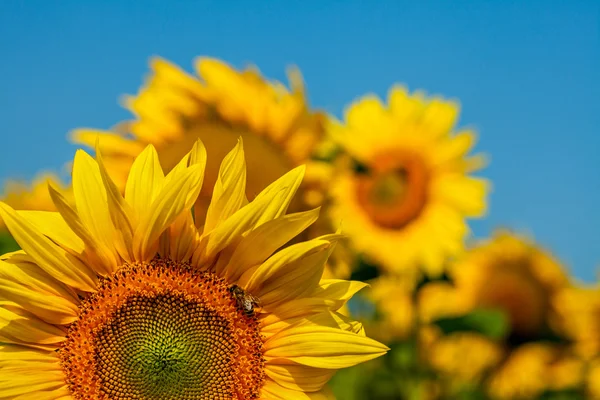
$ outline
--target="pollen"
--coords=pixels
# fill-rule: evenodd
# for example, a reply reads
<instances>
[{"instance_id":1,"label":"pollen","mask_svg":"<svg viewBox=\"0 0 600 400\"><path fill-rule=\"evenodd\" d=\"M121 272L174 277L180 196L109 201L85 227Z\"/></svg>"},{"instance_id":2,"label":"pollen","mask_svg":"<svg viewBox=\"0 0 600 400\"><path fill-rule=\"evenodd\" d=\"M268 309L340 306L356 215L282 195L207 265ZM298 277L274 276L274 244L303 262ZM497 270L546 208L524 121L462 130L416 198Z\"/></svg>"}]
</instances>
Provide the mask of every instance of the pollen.
<instances>
[{"instance_id":1,"label":"pollen","mask_svg":"<svg viewBox=\"0 0 600 400\"><path fill-rule=\"evenodd\" d=\"M210 272L201 272L186 264L157 259L149 263L126 265L113 275L103 279L97 292L83 301L79 318L68 329L67 339L58 351L69 388L74 399L130 399L143 400L176 399L186 400L207 399L257 399L265 378L262 345L259 323L256 316L245 315L230 292L227 282Z\"/></svg>"}]
</instances>

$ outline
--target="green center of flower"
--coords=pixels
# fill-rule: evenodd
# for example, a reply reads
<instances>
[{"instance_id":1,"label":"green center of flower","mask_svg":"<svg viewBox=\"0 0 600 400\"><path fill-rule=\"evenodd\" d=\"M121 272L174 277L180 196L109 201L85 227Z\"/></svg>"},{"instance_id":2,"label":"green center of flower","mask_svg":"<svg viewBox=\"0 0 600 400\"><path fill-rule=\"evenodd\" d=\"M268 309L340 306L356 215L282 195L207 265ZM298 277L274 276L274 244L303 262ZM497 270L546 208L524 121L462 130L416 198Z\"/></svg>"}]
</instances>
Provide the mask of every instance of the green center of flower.
<instances>
[{"instance_id":1,"label":"green center of flower","mask_svg":"<svg viewBox=\"0 0 600 400\"><path fill-rule=\"evenodd\" d=\"M227 373L228 359L235 350L235 343L228 321L200 304L186 300L184 296L170 296L160 295L155 297L132 296L113 316L110 322L98 332L95 356L99 367L98 374L105 392L111 398L134 396L151 399L162 399L167 398L188 399L203 398L202 393L211 393L211 398L230 398L231 394L220 389L232 386L232 377Z\"/></svg>"}]
</instances>

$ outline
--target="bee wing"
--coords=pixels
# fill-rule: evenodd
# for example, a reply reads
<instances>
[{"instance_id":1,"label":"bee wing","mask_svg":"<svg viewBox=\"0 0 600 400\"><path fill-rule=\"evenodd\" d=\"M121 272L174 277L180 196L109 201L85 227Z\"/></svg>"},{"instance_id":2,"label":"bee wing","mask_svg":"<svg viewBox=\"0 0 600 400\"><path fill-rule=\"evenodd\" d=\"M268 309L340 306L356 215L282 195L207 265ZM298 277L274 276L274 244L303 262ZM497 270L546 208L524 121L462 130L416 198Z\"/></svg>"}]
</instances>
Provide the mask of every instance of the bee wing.
<instances>
[{"instance_id":1,"label":"bee wing","mask_svg":"<svg viewBox=\"0 0 600 400\"><path fill-rule=\"evenodd\" d=\"M247 294L247 295L249 298L256 306L261 307L261 303L260 299L250 294Z\"/></svg>"}]
</instances>

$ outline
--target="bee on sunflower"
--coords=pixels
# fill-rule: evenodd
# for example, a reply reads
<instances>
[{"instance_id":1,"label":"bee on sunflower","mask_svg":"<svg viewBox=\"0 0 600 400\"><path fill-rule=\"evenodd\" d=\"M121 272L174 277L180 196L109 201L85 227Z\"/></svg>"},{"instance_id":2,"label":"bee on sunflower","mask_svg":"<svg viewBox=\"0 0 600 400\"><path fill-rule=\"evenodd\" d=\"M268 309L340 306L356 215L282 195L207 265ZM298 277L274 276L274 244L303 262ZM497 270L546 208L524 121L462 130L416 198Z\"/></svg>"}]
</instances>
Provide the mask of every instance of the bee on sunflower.
<instances>
[{"instance_id":1,"label":"bee on sunflower","mask_svg":"<svg viewBox=\"0 0 600 400\"><path fill-rule=\"evenodd\" d=\"M71 399L253 399L309 399L332 398L326 384L336 370L378 357L387 351L387 347L365 336L361 324L337 312L365 283L321 279L325 263L340 235L330 234L279 249L318 218L318 209L288 214L288 209L304 175L304 166L294 168L266 187L250 201L246 196L246 164L241 141L224 157L216 177L211 200L205 215L194 215L193 208L202 189L208 154L201 141L195 141L190 151L165 175L154 145L149 145L133 159L123 195L107 170L101 151L97 149L95 159L79 149L73 163L73 206L53 185L48 188L57 211L18 211L0 202L0 215L23 250L1 256L0 269L0 398ZM250 312L237 301L235 287L261 301Z\"/></svg>"}]
</instances>

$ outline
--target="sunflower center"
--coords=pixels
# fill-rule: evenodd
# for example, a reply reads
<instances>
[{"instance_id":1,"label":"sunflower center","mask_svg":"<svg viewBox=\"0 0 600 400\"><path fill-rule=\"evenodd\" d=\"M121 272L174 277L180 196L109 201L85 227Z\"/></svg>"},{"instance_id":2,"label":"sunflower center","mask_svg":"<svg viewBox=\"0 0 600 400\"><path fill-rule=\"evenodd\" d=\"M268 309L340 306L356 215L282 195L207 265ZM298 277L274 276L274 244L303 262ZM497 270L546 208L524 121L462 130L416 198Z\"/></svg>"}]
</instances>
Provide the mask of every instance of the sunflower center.
<instances>
[{"instance_id":1,"label":"sunflower center","mask_svg":"<svg viewBox=\"0 0 600 400\"><path fill-rule=\"evenodd\" d=\"M381 226L392 229L401 229L419 216L426 204L428 184L428 171L422 159L418 156L409 152L397 151L379 155L366 173L356 175L356 193L359 203L367 213L373 222Z\"/></svg>"},{"instance_id":2,"label":"sunflower center","mask_svg":"<svg viewBox=\"0 0 600 400\"><path fill-rule=\"evenodd\" d=\"M530 272L529 260L508 260L500 263L494 268L495 272L492 279L493 283L482 288L479 294L479 302L480 306L497 308L505 312L510 320L512 332L518 336L529 337L536 334L543 326L548 305L548 296L542 285Z\"/></svg>"},{"instance_id":3,"label":"sunflower center","mask_svg":"<svg viewBox=\"0 0 600 400\"><path fill-rule=\"evenodd\" d=\"M99 291L83 302L79 319L70 326L66 342L59 351L67 382L75 399L190 399L244 399L257 398L264 379L262 351L262 341L256 316L248 316L240 309L227 284L212 273L195 271L189 265L157 260L147 264L126 266L102 282Z\"/></svg>"}]
</instances>

